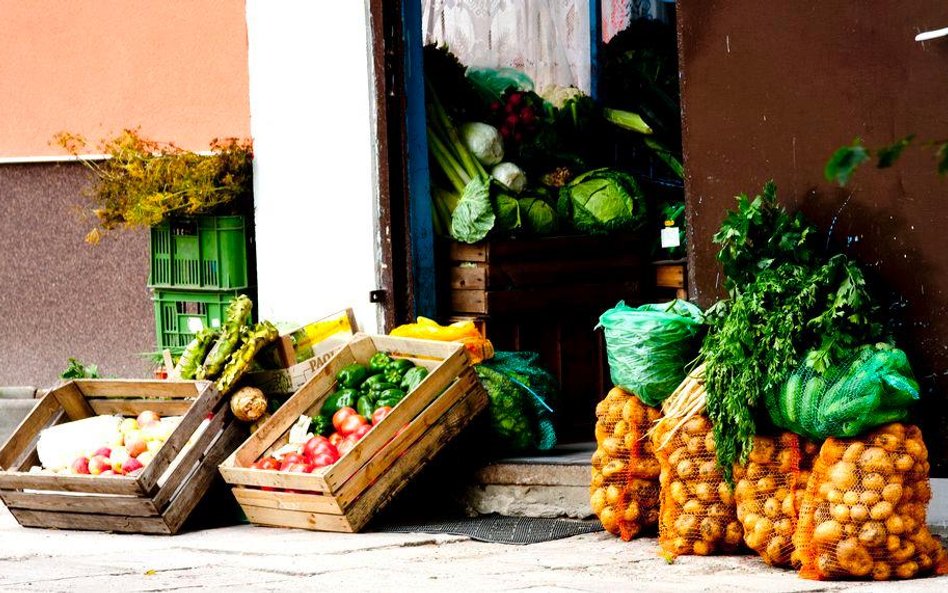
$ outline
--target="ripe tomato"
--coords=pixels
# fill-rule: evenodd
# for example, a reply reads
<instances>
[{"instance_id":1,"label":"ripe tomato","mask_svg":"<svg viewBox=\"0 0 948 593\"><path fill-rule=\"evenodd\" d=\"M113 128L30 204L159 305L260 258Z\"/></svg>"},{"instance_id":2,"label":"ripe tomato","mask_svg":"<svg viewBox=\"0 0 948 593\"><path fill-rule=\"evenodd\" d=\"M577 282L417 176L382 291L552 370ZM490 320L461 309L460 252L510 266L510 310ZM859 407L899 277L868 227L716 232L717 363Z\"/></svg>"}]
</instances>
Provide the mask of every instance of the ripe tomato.
<instances>
[{"instance_id":1,"label":"ripe tomato","mask_svg":"<svg viewBox=\"0 0 948 593\"><path fill-rule=\"evenodd\" d=\"M272 457L264 457L254 463L251 467L256 469L271 470L279 470L281 465L279 461Z\"/></svg>"},{"instance_id":2,"label":"ripe tomato","mask_svg":"<svg viewBox=\"0 0 948 593\"><path fill-rule=\"evenodd\" d=\"M390 414L392 410L392 406L384 406L375 410L372 415L371 421L373 425L377 425L383 419Z\"/></svg>"},{"instance_id":3,"label":"ripe tomato","mask_svg":"<svg viewBox=\"0 0 948 593\"><path fill-rule=\"evenodd\" d=\"M317 456L324 453L334 456L338 456L338 452L336 448L326 437L318 436L314 436L305 443L303 447L303 455L311 462Z\"/></svg>"},{"instance_id":4,"label":"ripe tomato","mask_svg":"<svg viewBox=\"0 0 948 593\"><path fill-rule=\"evenodd\" d=\"M294 463L284 468L284 471L300 473L310 473L314 467L312 464L306 463Z\"/></svg>"},{"instance_id":5,"label":"ripe tomato","mask_svg":"<svg viewBox=\"0 0 948 593\"><path fill-rule=\"evenodd\" d=\"M372 428L372 425L366 424L360 426L351 433L350 436L354 437L355 440L359 440L365 436Z\"/></svg>"},{"instance_id":6,"label":"ripe tomato","mask_svg":"<svg viewBox=\"0 0 948 593\"><path fill-rule=\"evenodd\" d=\"M290 471L286 468L294 464L305 464L306 462L305 456L300 453L289 453L283 457L283 459L280 468L281 471Z\"/></svg>"},{"instance_id":7,"label":"ripe tomato","mask_svg":"<svg viewBox=\"0 0 948 593\"><path fill-rule=\"evenodd\" d=\"M342 432L341 427L344 421L349 417L357 414L356 410L350 407L343 407L335 412L332 418L333 425L337 432Z\"/></svg>"},{"instance_id":8,"label":"ripe tomato","mask_svg":"<svg viewBox=\"0 0 948 593\"><path fill-rule=\"evenodd\" d=\"M360 426L367 425L367 420L361 415L356 414L347 416L342 422L340 427L337 430L344 435L349 435L356 431Z\"/></svg>"},{"instance_id":9,"label":"ripe tomato","mask_svg":"<svg viewBox=\"0 0 948 593\"><path fill-rule=\"evenodd\" d=\"M358 439L353 438L353 435L350 435L343 438L340 442L338 448L340 455L344 455L354 447Z\"/></svg>"},{"instance_id":10,"label":"ripe tomato","mask_svg":"<svg viewBox=\"0 0 948 593\"><path fill-rule=\"evenodd\" d=\"M338 458L328 453L322 453L317 455L311 459L314 469L331 465L336 462Z\"/></svg>"},{"instance_id":11,"label":"ripe tomato","mask_svg":"<svg viewBox=\"0 0 948 593\"><path fill-rule=\"evenodd\" d=\"M329 437L329 441L333 446L338 447L338 445L341 441L344 436L337 432L333 432Z\"/></svg>"}]
</instances>

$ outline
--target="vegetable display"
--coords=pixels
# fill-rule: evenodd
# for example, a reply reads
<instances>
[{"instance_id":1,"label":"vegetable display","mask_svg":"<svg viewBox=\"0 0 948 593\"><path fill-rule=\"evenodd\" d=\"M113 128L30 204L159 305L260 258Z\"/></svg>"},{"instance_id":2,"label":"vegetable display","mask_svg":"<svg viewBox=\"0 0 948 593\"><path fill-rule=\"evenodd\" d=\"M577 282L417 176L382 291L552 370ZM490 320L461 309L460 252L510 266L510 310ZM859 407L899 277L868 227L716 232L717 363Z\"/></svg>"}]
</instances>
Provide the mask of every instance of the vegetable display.
<instances>
[{"instance_id":1,"label":"vegetable display","mask_svg":"<svg viewBox=\"0 0 948 593\"><path fill-rule=\"evenodd\" d=\"M559 215L566 220L578 231L593 234L601 234L623 229L633 230L639 228L644 222L645 196L632 176L613 169L603 168L587 172L577 177L560 190L557 208Z\"/></svg>"},{"instance_id":2,"label":"vegetable display","mask_svg":"<svg viewBox=\"0 0 948 593\"><path fill-rule=\"evenodd\" d=\"M775 397L790 374L802 361L819 373L844 358L850 350L862 344L880 340L882 331L861 270L844 255L824 256L815 246L816 230L799 215L791 216L776 202L776 186L770 181L753 201L745 195L737 196L737 210L728 214L713 241L721 246L718 256L723 268L729 299L716 304L704 313L709 332L700 350L706 365L707 413L714 426L719 464L729 480L734 462L746 463L757 430L755 415L768 399Z\"/></svg>"},{"instance_id":3,"label":"vegetable display","mask_svg":"<svg viewBox=\"0 0 948 593\"><path fill-rule=\"evenodd\" d=\"M195 377L200 380L211 380L216 379L231 355L239 347L242 329L249 321L253 305L251 300L246 295L240 295L229 304L226 310L226 316L219 336L204 360L202 366L196 372Z\"/></svg>"},{"instance_id":4,"label":"vegetable display","mask_svg":"<svg viewBox=\"0 0 948 593\"><path fill-rule=\"evenodd\" d=\"M231 355L215 383L218 391L225 394L230 392L244 374L248 371L255 356L262 348L275 340L279 334L278 330L268 321L264 321L257 324L252 328L245 327L241 328L241 344Z\"/></svg>"},{"instance_id":5,"label":"vegetable display","mask_svg":"<svg viewBox=\"0 0 948 593\"><path fill-rule=\"evenodd\" d=\"M220 331L215 328L203 328L195 334L195 338L188 344L182 353L174 369L176 375L180 378L186 380L190 380L195 378L198 371L212 346L220 335Z\"/></svg>"}]
</instances>

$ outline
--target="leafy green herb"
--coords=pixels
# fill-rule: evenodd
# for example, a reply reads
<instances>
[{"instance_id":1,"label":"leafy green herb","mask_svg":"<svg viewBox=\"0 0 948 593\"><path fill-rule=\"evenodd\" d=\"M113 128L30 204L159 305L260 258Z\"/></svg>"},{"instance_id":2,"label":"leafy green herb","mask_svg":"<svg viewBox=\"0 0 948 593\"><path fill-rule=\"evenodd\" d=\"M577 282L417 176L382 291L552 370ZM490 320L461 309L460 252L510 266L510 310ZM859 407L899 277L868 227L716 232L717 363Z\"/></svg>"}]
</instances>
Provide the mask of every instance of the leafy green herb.
<instances>
[{"instance_id":1,"label":"leafy green herb","mask_svg":"<svg viewBox=\"0 0 948 593\"><path fill-rule=\"evenodd\" d=\"M823 176L829 181L835 181L842 187L846 186L852 175L858 167L872 158L873 152L877 158L876 168L882 169L891 167L901 156L904 150L915 142L916 134L911 134L889 145L874 149L866 148L858 138L849 146L845 146L836 150L826 165ZM942 140L933 140L922 143L922 146L934 148L937 161L936 170L939 175L948 174L948 141Z\"/></svg>"},{"instance_id":2,"label":"leafy green herb","mask_svg":"<svg viewBox=\"0 0 948 593\"><path fill-rule=\"evenodd\" d=\"M68 360L68 367L60 374L60 378L65 379L89 379L100 378L97 365L85 365L75 358L71 357Z\"/></svg>"},{"instance_id":3,"label":"leafy green herb","mask_svg":"<svg viewBox=\"0 0 948 593\"><path fill-rule=\"evenodd\" d=\"M757 428L756 417L768 394L775 394L788 376L804 359L817 372L843 359L849 350L861 344L878 340L883 330L876 320L876 307L869 294L862 271L843 254L827 258L815 250L813 239L817 231L799 215L791 216L776 203L776 189L771 181L753 201L743 195L738 197L738 209L728 215L713 240L722 246L718 256L724 267L730 299L716 304L705 313L709 331L700 351L706 365L707 413L714 426L718 463L730 481L733 462L747 460Z\"/></svg>"},{"instance_id":4,"label":"leafy green herb","mask_svg":"<svg viewBox=\"0 0 948 593\"><path fill-rule=\"evenodd\" d=\"M856 138L851 146L843 146L835 151L825 166L824 173L825 178L829 181L835 181L842 187L847 184L851 176L858 167L871 158L869 152L862 143L861 139Z\"/></svg>"},{"instance_id":5,"label":"leafy green herb","mask_svg":"<svg viewBox=\"0 0 948 593\"><path fill-rule=\"evenodd\" d=\"M891 167L896 160L900 157L902 152L914 139L916 135L912 134L888 146L885 146L877 150L877 168L886 168Z\"/></svg>"}]
</instances>

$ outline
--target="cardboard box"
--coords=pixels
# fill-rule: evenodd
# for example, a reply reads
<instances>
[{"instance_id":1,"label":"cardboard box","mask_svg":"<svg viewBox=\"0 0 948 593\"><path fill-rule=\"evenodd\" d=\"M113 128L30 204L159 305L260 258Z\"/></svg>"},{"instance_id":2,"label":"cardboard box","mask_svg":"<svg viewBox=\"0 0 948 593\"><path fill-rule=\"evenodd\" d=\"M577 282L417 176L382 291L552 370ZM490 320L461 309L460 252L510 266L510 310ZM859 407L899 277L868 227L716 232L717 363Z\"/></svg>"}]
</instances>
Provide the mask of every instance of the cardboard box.
<instances>
[{"instance_id":1,"label":"cardboard box","mask_svg":"<svg viewBox=\"0 0 948 593\"><path fill-rule=\"evenodd\" d=\"M358 330L358 326L351 309L346 309L282 335L274 345L261 352L257 359L258 363L273 367L264 370L247 373L245 380L247 384L260 388L267 395L282 395L294 393L319 371L332 357L338 351L347 344Z\"/></svg>"}]
</instances>

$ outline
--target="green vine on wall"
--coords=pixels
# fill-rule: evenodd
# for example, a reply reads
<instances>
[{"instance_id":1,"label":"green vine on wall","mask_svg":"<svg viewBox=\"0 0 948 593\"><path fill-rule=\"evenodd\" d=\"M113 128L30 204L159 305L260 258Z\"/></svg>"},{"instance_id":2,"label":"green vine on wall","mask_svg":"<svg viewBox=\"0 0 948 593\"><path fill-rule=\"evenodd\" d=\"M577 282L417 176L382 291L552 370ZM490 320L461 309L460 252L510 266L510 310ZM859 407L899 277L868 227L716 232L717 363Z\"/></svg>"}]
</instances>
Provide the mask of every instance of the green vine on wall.
<instances>
[{"instance_id":1,"label":"green vine on wall","mask_svg":"<svg viewBox=\"0 0 948 593\"><path fill-rule=\"evenodd\" d=\"M91 203L91 212L96 219L96 225L86 235L86 242L97 245L104 233L115 229L154 226L170 216L206 214L212 212L243 197L249 196L252 190L252 141L233 138L213 140L210 145L211 155L203 155L183 149L171 143L164 143L144 138L135 130L124 130L120 135L100 143L97 152L107 155L105 160L82 159L83 164L94 174L94 182L84 193ZM54 138L54 142L75 156L90 152L85 138L64 131Z\"/></svg>"}]
</instances>

